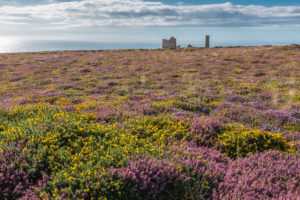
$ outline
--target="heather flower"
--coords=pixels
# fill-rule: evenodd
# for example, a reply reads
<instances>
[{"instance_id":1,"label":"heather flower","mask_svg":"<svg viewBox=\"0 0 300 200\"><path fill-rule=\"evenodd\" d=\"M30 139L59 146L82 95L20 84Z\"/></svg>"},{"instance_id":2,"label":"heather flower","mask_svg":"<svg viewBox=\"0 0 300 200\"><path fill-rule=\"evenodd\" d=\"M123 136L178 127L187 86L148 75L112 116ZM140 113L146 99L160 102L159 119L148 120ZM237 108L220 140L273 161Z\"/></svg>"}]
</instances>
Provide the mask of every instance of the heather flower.
<instances>
[{"instance_id":1,"label":"heather flower","mask_svg":"<svg viewBox=\"0 0 300 200\"><path fill-rule=\"evenodd\" d=\"M202 118L198 118L194 119L191 125L191 134L197 138L197 145L202 146L213 146L214 143L219 134L225 129L225 125L223 123L216 119L215 118L201 117Z\"/></svg>"},{"instance_id":2,"label":"heather flower","mask_svg":"<svg viewBox=\"0 0 300 200\"><path fill-rule=\"evenodd\" d=\"M175 163L179 163L183 166L184 172L190 179L185 183L185 190L188 195L193 199L211 199L218 189L218 185L222 182L226 172L231 160L213 148L204 147L200 147L191 142L177 149L177 153L181 156L177 156L173 159Z\"/></svg>"},{"instance_id":3,"label":"heather flower","mask_svg":"<svg viewBox=\"0 0 300 200\"><path fill-rule=\"evenodd\" d=\"M288 141L292 143L297 151L299 151L300 149L300 132L295 132L291 133L285 133L284 136L287 140Z\"/></svg>"},{"instance_id":4,"label":"heather flower","mask_svg":"<svg viewBox=\"0 0 300 200\"><path fill-rule=\"evenodd\" d=\"M187 176L181 172L177 165L173 163L167 159L160 160L156 160L147 156L143 156L136 160L129 163L128 167L119 169L112 170L113 173L117 173L123 181L128 181L130 182L141 191L143 197L151 199L164 196L168 197L169 193L172 194L170 190L176 193L176 188L183 184L184 181L187 180ZM173 196L169 196L170 199Z\"/></svg>"},{"instance_id":5,"label":"heather flower","mask_svg":"<svg viewBox=\"0 0 300 200\"><path fill-rule=\"evenodd\" d=\"M218 179L219 181L223 178L221 178L225 173L228 166L231 161L232 160L225 156L214 148L204 147L200 147L196 145L191 142L190 142L185 145L181 147L180 146L180 151L186 152L184 153L190 155L191 155L195 163L198 160L204 161L206 169L209 171L209 174L215 176L216 180ZM187 161L183 159L180 163L183 163Z\"/></svg>"},{"instance_id":6,"label":"heather flower","mask_svg":"<svg viewBox=\"0 0 300 200\"><path fill-rule=\"evenodd\" d=\"M101 105L97 105L97 108L94 109L91 113L92 113L97 117L97 121L101 122L112 123L116 122L117 121L122 121L128 118L129 112L126 110L125 110L124 106L119 105L115 106L109 106Z\"/></svg>"},{"instance_id":7,"label":"heather flower","mask_svg":"<svg viewBox=\"0 0 300 200\"><path fill-rule=\"evenodd\" d=\"M294 111L286 110L268 110L264 112L263 111L263 115L268 121L270 123L274 126L282 126L292 124L300 123L300 119L299 112L295 110Z\"/></svg>"},{"instance_id":8,"label":"heather flower","mask_svg":"<svg viewBox=\"0 0 300 200\"><path fill-rule=\"evenodd\" d=\"M191 143L191 144L180 147L176 146L171 147L169 152L164 152L171 157L157 159L146 156L138 157L132 157L133 161L129 162L128 167L124 168L111 170L114 174L118 174L120 178L132 187L137 188L145 198L153 199L174 198L183 195L198 199L201 198L211 198L213 194L218 188L218 184L222 181L230 161L230 160L217 151L213 149L205 147L199 147ZM127 188L126 191L133 191ZM169 195L173 193L173 197Z\"/></svg>"},{"instance_id":9,"label":"heather flower","mask_svg":"<svg viewBox=\"0 0 300 200\"><path fill-rule=\"evenodd\" d=\"M32 186L39 187L43 186L43 185L47 180L43 178L43 177L38 170L38 163L30 164L21 150L24 148L25 144L23 143L18 143L15 148L8 147L4 152L0 152L0 199L15 199L23 196L27 194Z\"/></svg>"},{"instance_id":10,"label":"heather flower","mask_svg":"<svg viewBox=\"0 0 300 200\"><path fill-rule=\"evenodd\" d=\"M295 199L299 198L300 194L299 188L300 186L300 161L298 156L294 154L283 154L277 151L266 151L266 152L254 154L246 158L242 158L238 159L231 164L228 169L225 176L224 182L220 183L219 190L219 199L254 199Z\"/></svg>"},{"instance_id":11,"label":"heather flower","mask_svg":"<svg viewBox=\"0 0 300 200\"><path fill-rule=\"evenodd\" d=\"M41 198L37 196L39 195L35 194L37 193L31 190L26 190L25 194L21 197L16 200L40 200ZM42 198L46 200L48 198Z\"/></svg>"},{"instance_id":12,"label":"heather flower","mask_svg":"<svg viewBox=\"0 0 300 200\"><path fill-rule=\"evenodd\" d=\"M238 95L231 95L227 97L226 100L230 102L237 103L242 103L246 101L246 98L242 96Z\"/></svg>"}]
</instances>

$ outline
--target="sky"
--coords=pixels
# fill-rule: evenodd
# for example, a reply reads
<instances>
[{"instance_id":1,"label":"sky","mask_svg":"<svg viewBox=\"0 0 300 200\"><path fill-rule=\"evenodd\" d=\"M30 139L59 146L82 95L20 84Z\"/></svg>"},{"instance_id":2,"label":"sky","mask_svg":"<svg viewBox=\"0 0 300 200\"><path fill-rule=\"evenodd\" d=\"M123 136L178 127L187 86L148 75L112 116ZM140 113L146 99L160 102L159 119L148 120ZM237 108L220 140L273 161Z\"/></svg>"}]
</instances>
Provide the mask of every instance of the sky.
<instances>
[{"instance_id":1,"label":"sky","mask_svg":"<svg viewBox=\"0 0 300 200\"><path fill-rule=\"evenodd\" d=\"M160 42L161 39L176 36L182 44L190 43L201 44L205 35L210 34L215 44L257 44L269 44L300 43L300 0L233 0L229 1L219 0L183 0L179 1L169 0L0 0L0 44L12 40L23 39L30 40L65 40L119 42L142 42L147 43Z\"/></svg>"},{"instance_id":2,"label":"sky","mask_svg":"<svg viewBox=\"0 0 300 200\"><path fill-rule=\"evenodd\" d=\"M253 5L274 6L293 6L300 5L300 1L298 0L250 0L252 1L246 0L231 0L230 2L234 4L243 5ZM45 4L55 2L71 2L75 0L0 0L0 5L19 5L21 6L26 5L30 5ZM180 1L172 0L154 0L151 2L161 2L165 4L172 4L170 5L183 4L195 5L204 4L217 4L229 2L228 0L184 0Z\"/></svg>"}]
</instances>

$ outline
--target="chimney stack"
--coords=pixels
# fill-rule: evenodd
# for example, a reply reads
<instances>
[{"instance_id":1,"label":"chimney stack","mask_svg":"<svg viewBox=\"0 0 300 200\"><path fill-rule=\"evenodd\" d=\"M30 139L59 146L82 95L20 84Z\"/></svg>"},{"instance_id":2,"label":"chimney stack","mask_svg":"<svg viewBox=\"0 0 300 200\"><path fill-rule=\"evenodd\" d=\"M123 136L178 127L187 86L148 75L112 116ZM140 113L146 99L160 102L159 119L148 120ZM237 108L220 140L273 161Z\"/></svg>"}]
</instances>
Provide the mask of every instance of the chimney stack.
<instances>
[{"instance_id":1,"label":"chimney stack","mask_svg":"<svg viewBox=\"0 0 300 200\"><path fill-rule=\"evenodd\" d=\"M205 48L210 48L210 36L208 35L206 35Z\"/></svg>"}]
</instances>

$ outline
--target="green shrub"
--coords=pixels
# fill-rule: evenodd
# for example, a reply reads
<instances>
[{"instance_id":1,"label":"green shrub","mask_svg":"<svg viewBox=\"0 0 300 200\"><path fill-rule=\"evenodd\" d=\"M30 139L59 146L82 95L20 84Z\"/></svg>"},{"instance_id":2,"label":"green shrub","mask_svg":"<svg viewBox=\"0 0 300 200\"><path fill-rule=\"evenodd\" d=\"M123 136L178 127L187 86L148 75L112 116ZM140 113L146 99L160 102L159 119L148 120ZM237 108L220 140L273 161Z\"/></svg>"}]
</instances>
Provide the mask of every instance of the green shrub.
<instances>
[{"instance_id":1,"label":"green shrub","mask_svg":"<svg viewBox=\"0 0 300 200\"><path fill-rule=\"evenodd\" d=\"M287 142L287 141L281 134L277 134L265 131L257 130L250 130L243 128L239 130L235 130L227 131L222 134L218 136L218 142L217 147L225 154L229 157L234 158L240 157L244 157L257 152L262 152L266 150L277 150L289 152L293 151L293 148L291 144Z\"/></svg>"},{"instance_id":2,"label":"green shrub","mask_svg":"<svg viewBox=\"0 0 300 200\"><path fill-rule=\"evenodd\" d=\"M178 98L173 104L174 107L182 110L191 112L200 113L209 114L211 112L211 108L206 105L202 102L194 100L188 100L184 98Z\"/></svg>"},{"instance_id":3,"label":"green shrub","mask_svg":"<svg viewBox=\"0 0 300 200\"><path fill-rule=\"evenodd\" d=\"M7 111L1 111L0 116L0 152L3 151L3 144L14 144L17 142L23 142L27 145L20 150L24 153L24 157L33 163L37 163L47 174L51 178L48 182L43 192L54 199L59 198L68 198L75 199L79 197L86 199L105 197L108 199L121 199L123 183L116 177L110 174L109 169L127 166L129 159L134 155L147 155L152 156L159 155L175 140L181 140L189 135L189 127L180 122L175 121L170 118L154 117L146 117L139 119L130 119L125 121L124 124L119 123L109 124L100 124L95 121L95 116L74 111L66 111L63 107L50 105L43 103L33 105L17 106Z\"/></svg>"},{"instance_id":4,"label":"green shrub","mask_svg":"<svg viewBox=\"0 0 300 200\"><path fill-rule=\"evenodd\" d=\"M144 117L140 119L130 119L125 122L125 124L127 131L133 135L136 135L138 138L143 139L149 138L152 141L166 142L166 140L170 140L174 139L177 140L181 140L186 137L189 137L190 133L189 132L189 127L185 125L181 122L175 122L171 119L169 118L155 117Z\"/></svg>"}]
</instances>

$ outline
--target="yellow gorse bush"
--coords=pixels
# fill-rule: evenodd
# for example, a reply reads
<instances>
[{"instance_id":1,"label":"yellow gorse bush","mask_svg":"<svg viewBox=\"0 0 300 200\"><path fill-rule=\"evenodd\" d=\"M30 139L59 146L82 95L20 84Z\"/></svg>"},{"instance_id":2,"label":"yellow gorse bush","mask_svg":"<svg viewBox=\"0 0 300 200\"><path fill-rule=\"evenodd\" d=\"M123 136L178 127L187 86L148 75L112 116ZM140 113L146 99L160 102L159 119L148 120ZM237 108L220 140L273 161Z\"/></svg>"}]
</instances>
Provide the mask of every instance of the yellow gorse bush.
<instances>
[{"instance_id":1,"label":"yellow gorse bush","mask_svg":"<svg viewBox=\"0 0 300 200\"><path fill-rule=\"evenodd\" d=\"M293 145L288 142L281 134L277 134L266 131L256 130L249 130L243 127L227 131L222 134L218 136L217 142L219 147L223 153L232 158L243 157L257 152L261 152L267 150L275 150L291 152L294 150Z\"/></svg>"},{"instance_id":2,"label":"yellow gorse bush","mask_svg":"<svg viewBox=\"0 0 300 200\"><path fill-rule=\"evenodd\" d=\"M109 169L114 167L119 168L127 165L129 159L134 155L161 155L162 151L166 150L168 145L189 136L189 127L180 122L176 122L169 118L150 117L146 117L139 119L129 119L122 124L114 123L116 124L97 123L93 114L83 114L78 111L66 112L63 107L50 105L45 103L40 103L35 105L15 106L5 113L4 117L0 118L0 151L4 148L3 144L13 145L19 141L26 141L26 146L23 151L31 161L40 163L42 168L49 170L52 174L51 179L48 185L48 189L53 198L57 198L63 193L76 194L76 191L86 191L91 196L101 196L102 192L110 192L115 191L116 195L120 195L119 188L121 183L110 178L102 178L105 177L110 177Z\"/></svg>"}]
</instances>

